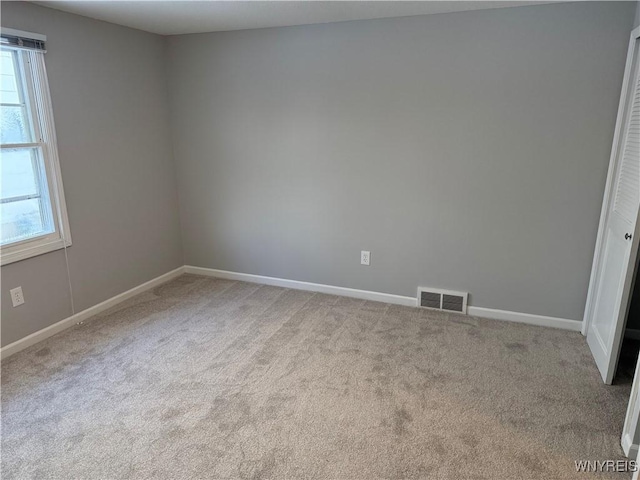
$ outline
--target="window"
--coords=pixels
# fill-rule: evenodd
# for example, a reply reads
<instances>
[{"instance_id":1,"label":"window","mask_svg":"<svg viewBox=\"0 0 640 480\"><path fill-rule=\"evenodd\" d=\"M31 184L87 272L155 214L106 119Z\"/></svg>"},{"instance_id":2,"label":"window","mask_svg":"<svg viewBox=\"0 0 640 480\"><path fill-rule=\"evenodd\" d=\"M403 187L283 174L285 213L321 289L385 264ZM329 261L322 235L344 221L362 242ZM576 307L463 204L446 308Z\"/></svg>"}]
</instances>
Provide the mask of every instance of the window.
<instances>
[{"instance_id":1,"label":"window","mask_svg":"<svg viewBox=\"0 0 640 480\"><path fill-rule=\"evenodd\" d=\"M63 248L71 244L57 153L44 59L44 43L39 39L24 38L13 34L9 35L3 28L0 47L0 257L2 265Z\"/></svg>"}]
</instances>

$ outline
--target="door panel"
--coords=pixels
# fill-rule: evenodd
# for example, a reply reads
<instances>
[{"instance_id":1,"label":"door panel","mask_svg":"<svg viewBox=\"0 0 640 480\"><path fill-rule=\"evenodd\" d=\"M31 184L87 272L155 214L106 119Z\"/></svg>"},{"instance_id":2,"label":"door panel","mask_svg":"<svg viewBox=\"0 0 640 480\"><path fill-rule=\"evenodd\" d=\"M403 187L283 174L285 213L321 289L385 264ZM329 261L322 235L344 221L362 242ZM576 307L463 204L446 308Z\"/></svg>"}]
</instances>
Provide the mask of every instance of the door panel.
<instances>
[{"instance_id":1,"label":"door panel","mask_svg":"<svg viewBox=\"0 0 640 480\"><path fill-rule=\"evenodd\" d=\"M626 247L624 239L620 239L609 230L605 243L602 273L602 280L600 283L594 311L593 332L597 335L607 354L610 352L607 346L611 341L613 333L612 325L609 319L616 317L619 306L621 281L625 267Z\"/></svg>"},{"instance_id":2,"label":"door panel","mask_svg":"<svg viewBox=\"0 0 640 480\"><path fill-rule=\"evenodd\" d=\"M621 313L624 288L631 243L613 229L609 229L605 238L601 273L591 325L587 335L587 340L604 382L608 384L612 382L619 351L619 347L624 329L624 324L618 328L618 319L626 314L626 308Z\"/></svg>"},{"instance_id":3,"label":"door panel","mask_svg":"<svg viewBox=\"0 0 640 480\"><path fill-rule=\"evenodd\" d=\"M618 359L624 329L638 246L637 221L640 208L640 82L638 52L638 41L635 37L631 43L627 65L608 178L597 245L596 255L585 314L587 340L604 382L608 384L612 383Z\"/></svg>"}]
</instances>

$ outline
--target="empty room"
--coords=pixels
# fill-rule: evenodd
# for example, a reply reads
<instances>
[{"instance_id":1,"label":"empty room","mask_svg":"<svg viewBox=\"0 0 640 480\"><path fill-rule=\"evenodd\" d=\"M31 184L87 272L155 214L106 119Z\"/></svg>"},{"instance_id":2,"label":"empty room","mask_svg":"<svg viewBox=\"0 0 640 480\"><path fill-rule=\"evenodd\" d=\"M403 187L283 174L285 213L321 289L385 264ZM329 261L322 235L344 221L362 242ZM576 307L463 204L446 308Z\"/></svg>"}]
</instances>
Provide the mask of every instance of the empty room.
<instances>
[{"instance_id":1,"label":"empty room","mask_svg":"<svg viewBox=\"0 0 640 480\"><path fill-rule=\"evenodd\" d=\"M1 478L6 479L454 479L638 479L640 439L640 281L636 282L640 243L640 3L636 1L512 2L465 1L1 1L0 19Z\"/></svg>"}]
</instances>

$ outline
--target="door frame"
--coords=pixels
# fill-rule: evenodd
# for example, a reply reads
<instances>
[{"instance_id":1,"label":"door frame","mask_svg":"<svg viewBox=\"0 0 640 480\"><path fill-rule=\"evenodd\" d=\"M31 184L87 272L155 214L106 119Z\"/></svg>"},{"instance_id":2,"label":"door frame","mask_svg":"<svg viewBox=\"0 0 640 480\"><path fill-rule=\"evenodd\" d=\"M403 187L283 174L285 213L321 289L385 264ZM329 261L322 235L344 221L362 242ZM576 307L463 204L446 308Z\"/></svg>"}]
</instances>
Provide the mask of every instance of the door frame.
<instances>
[{"instance_id":1,"label":"door frame","mask_svg":"<svg viewBox=\"0 0 640 480\"><path fill-rule=\"evenodd\" d=\"M640 385L640 356L639 358L636 367L629 401L624 424L621 439L621 445L625 455L631 459L635 459L639 455L640 429L640 403L638 400Z\"/></svg>"},{"instance_id":2,"label":"door frame","mask_svg":"<svg viewBox=\"0 0 640 480\"><path fill-rule=\"evenodd\" d=\"M631 32L622 87L615 128L600 218L585 308L582 324L581 333L586 336L592 319L597 293L597 282L601 273L602 261L602 247L611 204L613 200L613 186L618 164L618 155L623 140L622 135L627 111L627 107L632 108L627 103L629 99L631 77L633 72L633 62L640 36L640 25ZM625 308L624 315L619 315L619 322L626 322L629 300L633 284L640 231L640 221L636 221L635 229L633 236L629 261L622 300L622 304ZM624 324L615 329L623 334Z\"/></svg>"}]
</instances>

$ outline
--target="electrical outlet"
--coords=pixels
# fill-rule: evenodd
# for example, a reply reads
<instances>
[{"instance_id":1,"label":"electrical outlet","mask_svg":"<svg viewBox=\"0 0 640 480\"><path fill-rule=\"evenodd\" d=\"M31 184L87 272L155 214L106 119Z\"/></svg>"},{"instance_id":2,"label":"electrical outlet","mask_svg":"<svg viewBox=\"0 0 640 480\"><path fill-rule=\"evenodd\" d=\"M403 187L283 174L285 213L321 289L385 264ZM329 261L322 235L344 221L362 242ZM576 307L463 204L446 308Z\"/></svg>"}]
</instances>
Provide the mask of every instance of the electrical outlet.
<instances>
[{"instance_id":1,"label":"electrical outlet","mask_svg":"<svg viewBox=\"0 0 640 480\"><path fill-rule=\"evenodd\" d=\"M361 265L370 265L370 258L371 256L370 251L361 251Z\"/></svg>"},{"instance_id":2,"label":"electrical outlet","mask_svg":"<svg viewBox=\"0 0 640 480\"><path fill-rule=\"evenodd\" d=\"M15 288L10 290L10 293L13 307L16 307L25 303L22 288L21 286Z\"/></svg>"}]
</instances>

